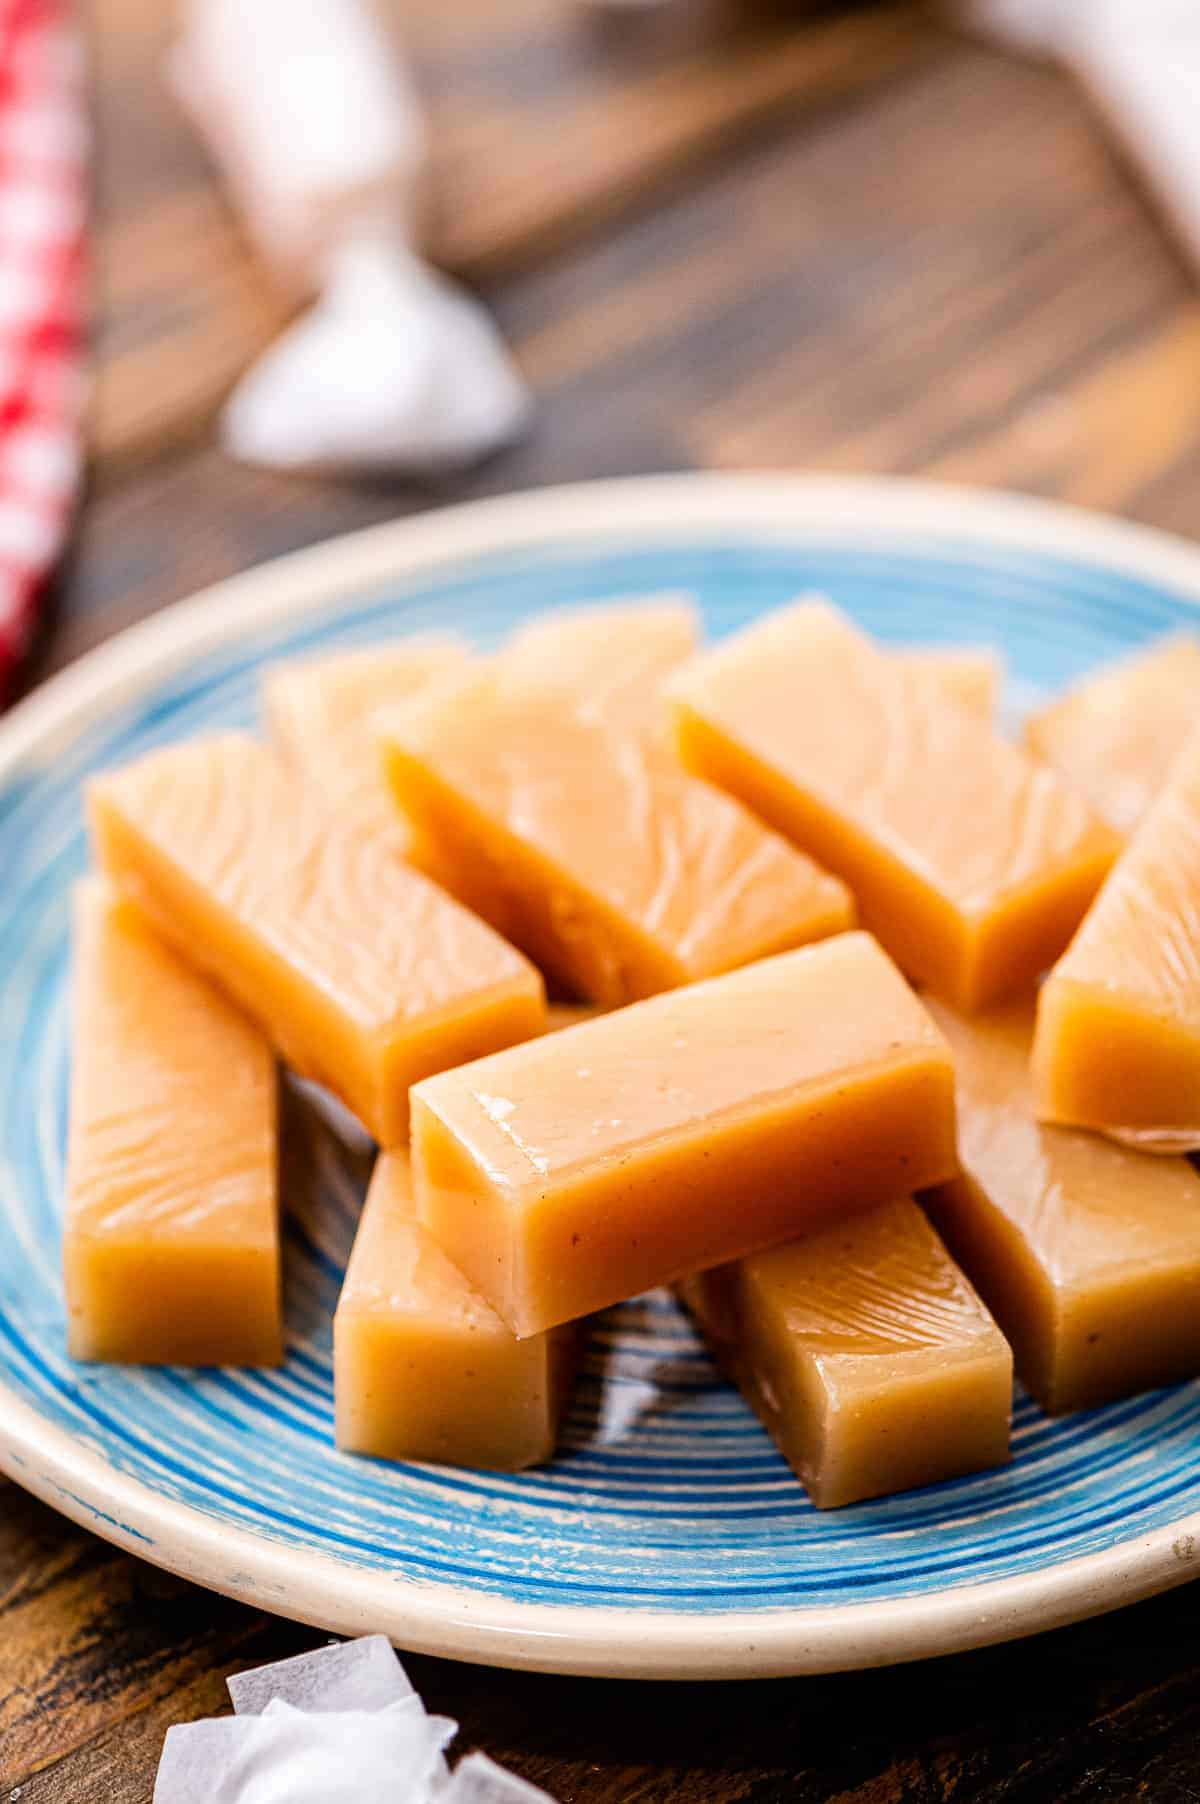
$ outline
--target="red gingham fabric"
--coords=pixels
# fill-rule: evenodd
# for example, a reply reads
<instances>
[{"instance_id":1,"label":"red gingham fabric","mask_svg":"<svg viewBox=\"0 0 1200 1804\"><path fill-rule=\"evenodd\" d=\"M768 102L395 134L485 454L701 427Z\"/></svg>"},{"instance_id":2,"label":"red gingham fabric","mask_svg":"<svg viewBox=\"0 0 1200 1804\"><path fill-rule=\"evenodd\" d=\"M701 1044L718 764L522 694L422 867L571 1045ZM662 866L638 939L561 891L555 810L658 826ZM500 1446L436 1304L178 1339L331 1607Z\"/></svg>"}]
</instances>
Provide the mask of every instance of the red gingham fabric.
<instances>
[{"instance_id":1,"label":"red gingham fabric","mask_svg":"<svg viewBox=\"0 0 1200 1804\"><path fill-rule=\"evenodd\" d=\"M73 512L81 463L86 116L79 37L68 0L0 0L0 703L32 634L41 590L60 553Z\"/></svg>"}]
</instances>

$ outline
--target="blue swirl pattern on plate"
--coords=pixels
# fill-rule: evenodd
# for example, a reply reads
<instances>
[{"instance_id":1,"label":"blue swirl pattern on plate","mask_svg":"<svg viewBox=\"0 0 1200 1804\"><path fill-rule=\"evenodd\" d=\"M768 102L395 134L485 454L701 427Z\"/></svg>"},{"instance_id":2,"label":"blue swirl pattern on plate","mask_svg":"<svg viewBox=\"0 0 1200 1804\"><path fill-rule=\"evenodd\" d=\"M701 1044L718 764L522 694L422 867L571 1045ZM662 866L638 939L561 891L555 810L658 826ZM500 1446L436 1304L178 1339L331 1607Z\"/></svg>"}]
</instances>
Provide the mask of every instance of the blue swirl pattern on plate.
<instances>
[{"instance_id":1,"label":"blue swirl pattern on plate","mask_svg":"<svg viewBox=\"0 0 1200 1804\"><path fill-rule=\"evenodd\" d=\"M807 588L825 591L884 639L1002 643L1020 704L1059 686L1088 666L1196 618L1188 603L1126 575L1042 555L933 541L919 551L846 541L796 547L737 538L706 542L503 553L461 564L436 580L361 596L207 654L83 731L47 767L24 771L0 790L0 1196L0 1381L122 1471L211 1517L360 1566L525 1602L609 1605L707 1613L901 1598L1028 1572L1108 1547L1200 1507L1200 1385L1183 1386L1052 1423L1019 1394L1011 1468L826 1515L816 1513L738 1396L718 1381L686 1321L666 1295L654 1294L612 1311L599 1323L559 1457L546 1469L515 1477L352 1459L332 1448L330 1320L365 1172L309 1111L291 1110L286 1184L289 1357L278 1373L81 1368L66 1359L58 1252L68 1078L69 888L88 862L79 795L87 774L189 734L254 722L256 674L266 661L450 624L489 646L521 618L546 606L676 587L695 592L716 635Z\"/></svg>"}]
</instances>

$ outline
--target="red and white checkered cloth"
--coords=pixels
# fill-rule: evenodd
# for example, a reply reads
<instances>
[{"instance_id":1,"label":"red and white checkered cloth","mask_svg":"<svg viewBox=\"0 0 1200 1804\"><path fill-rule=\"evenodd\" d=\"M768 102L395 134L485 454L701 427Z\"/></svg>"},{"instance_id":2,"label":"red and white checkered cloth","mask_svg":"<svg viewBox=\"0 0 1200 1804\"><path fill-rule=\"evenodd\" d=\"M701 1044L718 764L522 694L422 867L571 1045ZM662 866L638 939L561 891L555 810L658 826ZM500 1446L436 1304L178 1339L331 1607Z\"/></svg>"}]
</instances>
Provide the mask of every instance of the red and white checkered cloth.
<instances>
[{"instance_id":1,"label":"red and white checkered cloth","mask_svg":"<svg viewBox=\"0 0 1200 1804\"><path fill-rule=\"evenodd\" d=\"M74 509L80 475L83 392L84 229L86 204L87 119L80 43L73 11L67 0L0 0L0 702L32 635L40 596L61 552Z\"/></svg>"}]
</instances>

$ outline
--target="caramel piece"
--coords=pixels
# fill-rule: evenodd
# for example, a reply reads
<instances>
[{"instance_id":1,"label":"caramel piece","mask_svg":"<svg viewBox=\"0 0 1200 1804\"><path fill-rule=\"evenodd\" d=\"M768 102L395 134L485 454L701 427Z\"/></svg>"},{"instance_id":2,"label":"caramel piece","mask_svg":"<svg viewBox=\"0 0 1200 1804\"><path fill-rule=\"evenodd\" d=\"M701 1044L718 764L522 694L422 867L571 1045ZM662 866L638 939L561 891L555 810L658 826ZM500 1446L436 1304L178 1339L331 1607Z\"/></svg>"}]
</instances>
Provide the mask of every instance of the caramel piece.
<instances>
[{"instance_id":1,"label":"caramel piece","mask_svg":"<svg viewBox=\"0 0 1200 1804\"><path fill-rule=\"evenodd\" d=\"M610 605L548 612L517 631L500 656L509 678L553 690L569 704L582 705L592 714L638 720L656 712L657 691L666 674L696 652L701 638L696 607L684 596L659 596Z\"/></svg>"},{"instance_id":2,"label":"caramel piece","mask_svg":"<svg viewBox=\"0 0 1200 1804\"><path fill-rule=\"evenodd\" d=\"M92 881L76 892L74 1031L64 1251L69 1351L79 1359L161 1364L266 1365L278 1362L282 1349L277 1191L277 1099L274 1054L259 1032L221 994L154 938L132 908Z\"/></svg>"},{"instance_id":3,"label":"caramel piece","mask_svg":"<svg viewBox=\"0 0 1200 1804\"><path fill-rule=\"evenodd\" d=\"M334 1320L334 1370L337 1443L346 1450L391 1459L412 1459L516 1471L551 1458L582 1338L577 1323L518 1342L416 1219L408 1154L396 1151L380 1155L371 1181Z\"/></svg>"},{"instance_id":4,"label":"caramel piece","mask_svg":"<svg viewBox=\"0 0 1200 1804\"><path fill-rule=\"evenodd\" d=\"M1013 1357L994 1321L914 1201L903 1197L785 1245L697 1276L680 1288L717 1361L740 1388L819 1508L833 1508L1003 1464L1008 1459Z\"/></svg>"},{"instance_id":5,"label":"caramel piece","mask_svg":"<svg viewBox=\"0 0 1200 1804\"><path fill-rule=\"evenodd\" d=\"M364 831L384 834L401 857L407 852L411 836L384 778L371 719L379 709L412 697L432 681L466 665L468 648L455 639L427 637L273 666L265 674L261 684L263 709L275 748L326 802Z\"/></svg>"},{"instance_id":6,"label":"caramel piece","mask_svg":"<svg viewBox=\"0 0 1200 1804\"><path fill-rule=\"evenodd\" d=\"M616 604L550 611L535 617L512 636L492 665L503 670L507 684L538 690L538 704L570 709L581 704L589 720L623 728L652 721L659 731L658 689L665 675L694 652L700 640L696 609L686 597L671 595L636 599ZM495 860L477 858L470 837L419 832L409 819L409 859L508 938L521 942L527 923L521 885L504 882ZM470 703L474 674L461 669L445 673L436 685L434 707L449 716ZM631 999L623 994L609 997L609 1006ZM394 815L402 816L394 797L389 801ZM491 751L478 743L477 755ZM382 770L379 747L374 754Z\"/></svg>"},{"instance_id":7,"label":"caramel piece","mask_svg":"<svg viewBox=\"0 0 1200 1804\"><path fill-rule=\"evenodd\" d=\"M1026 1004L967 1021L936 1005L934 1011L950 1042L957 1068L962 1176L925 1198L936 1223L996 1315L1013 1347L1019 1376L1045 1409L1054 1413L1085 1407L1200 1372L1200 1177L1185 1159L1152 1159L1091 1134L1036 1123L1028 1068L1034 1011Z\"/></svg>"},{"instance_id":8,"label":"caramel piece","mask_svg":"<svg viewBox=\"0 0 1200 1804\"><path fill-rule=\"evenodd\" d=\"M853 907L844 887L767 830L739 805L684 772L662 734L653 683L645 674L604 684L603 660L557 661L549 625L539 638L409 709L384 727L386 756L397 800L438 855L447 883L525 951L566 991L614 1007L843 930L853 923Z\"/></svg>"},{"instance_id":9,"label":"caramel piece","mask_svg":"<svg viewBox=\"0 0 1200 1804\"><path fill-rule=\"evenodd\" d=\"M547 1004L546 1019L546 1032L556 1032L596 1018L605 1011L599 1009L594 1005L555 1001Z\"/></svg>"},{"instance_id":10,"label":"caramel piece","mask_svg":"<svg viewBox=\"0 0 1200 1804\"><path fill-rule=\"evenodd\" d=\"M657 690L669 673L700 648L700 623L694 604L685 596L661 596L615 604L551 611L517 630L502 654L509 667L547 682L561 681L575 695L586 682L591 704L598 707L627 696L635 707L657 699ZM984 716L995 714L1003 678L1003 661L993 649L984 646L936 644L899 647L894 654L902 664L940 686L945 693Z\"/></svg>"},{"instance_id":11,"label":"caramel piece","mask_svg":"<svg viewBox=\"0 0 1200 1804\"><path fill-rule=\"evenodd\" d=\"M293 1069L331 1089L384 1145L401 1140L408 1129L407 1087L419 1078L543 1030L544 998L540 977L516 951L372 836L309 804L304 790L274 755L248 738L231 735L164 749L93 783L90 794L92 830L100 858L113 879L180 951L219 981L260 1023Z\"/></svg>"},{"instance_id":12,"label":"caramel piece","mask_svg":"<svg viewBox=\"0 0 1200 1804\"><path fill-rule=\"evenodd\" d=\"M754 964L733 974L666 994L426 1081L413 1090L413 1157L421 1216L441 1245L517 1334L525 1336L712 1265L791 1238L810 1225L895 1195L901 1186L934 1183L956 1171L952 1067L947 1048L923 1008L876 942L858 932Z\"/></svg>"},{"instance_id":13,"label":"caramel piece","mask_svg":"<svg viewBox=\"0 0 1200 1804\"><path fill-rule=\"evenodd\" d=\"M644 709L670 671L694 655L700 646L700 624L694 604L684 596L662 596L615 604L548 612L517 631L502 653L507 666L530 678L562 683L575 696L586 683L589 706L609 709L613 703ZM897 649L895 655L905 666L940 686L947 695L987 717L995 715L1003 676L1002 659L989 647L963 645L914 645Z\"/></svg>"},{"instance_id":14,"label":"caramel piece","mask_svg":"<svg viewBox=\"0 0 1200 1804\"><path fill-rule=\"evenodd\" d=\"M990 722L996 716L1003 679L1003 662L993 651L983 647L913 646L893 654L908 671L938 685L944 694Z\"/></svg>"},{"instance_id":15,"label":"caramel piece","mask_svg":"<svg viewBox=\"0 0 1200 1804\"><path fill-rule=\"evenodd\" d=\"M879 648L827 603L812 601L778 611L684 667L668 681L681 752L689 767L730 791L849 884L867 925L910 976L963 1007L974 1008L1028 985L1063 949L1115 856L1118 840L1055 775L1000 738L977 716Z\"/></svg>"},{"instance_id":16,"label":"caramel piece","mask_svg":"<svg viewBox=\"0 0 1200 1804\"><path fill-rule=\"evenodd\" d=\"M1159 640L1146 651L1097 671L1026 722L1026 742L1032 752L1054 766L1121 835L1129 835L1136 829L1167 780L1171 765L1197 718L1200 705L1200 639L1182 633Z\"/></svg>"},{"instance_id":17,"label":"caramel piece","mask_svg":"<svg viewBox=\"0 0 1200 1804\"><path fill-rule=\"evenodd\" d=\"M1200 731L1198 727L1181 752L1166 786L1118 862L1071 945L1041 989L1034 1049L1035 1095L1038 1114L1047 1121L1101 1129L1149 1151L1178 1152L1200 1149Z\"/></svg>"}]
</instances>

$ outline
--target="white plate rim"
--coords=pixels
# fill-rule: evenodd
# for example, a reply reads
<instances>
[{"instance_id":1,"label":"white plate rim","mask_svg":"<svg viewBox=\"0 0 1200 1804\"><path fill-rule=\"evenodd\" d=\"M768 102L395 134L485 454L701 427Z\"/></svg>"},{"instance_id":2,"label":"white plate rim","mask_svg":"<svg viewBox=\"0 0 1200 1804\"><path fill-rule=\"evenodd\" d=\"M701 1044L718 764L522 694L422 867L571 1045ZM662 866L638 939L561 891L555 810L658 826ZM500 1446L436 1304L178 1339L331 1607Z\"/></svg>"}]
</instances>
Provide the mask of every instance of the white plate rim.
<instances>
[{"instance_id":1,"label":"white plate rim","mask_svg":"<svg viewBox=\"0 0 1200 1804\"><path fill-rule=\"evenodd\" d=\"M257 1607L342 1634L382 1631L407 1650L517 1669L611 1677L694 1679L769 1677L870 1667L966 1650L1077 1621L1154 1594L1195 1576L1200 1566L1200 1510L1105 1550L1014 1577L881 1602L726 1613L711 1618L691 1612L517 1602L356 1566L221 1522L117 1470L87 1444L54 1425L0 1381L0 1471L102 1537L172 1572ZM504 550L562 548L618 534L710 536L750 528L793 545L864 525L895 542L931 535L1071 557L1157 582L1200 608L1200 550L1168 534L1033 498L903 479L778 472L758 474L695 473L586 483L463 504L371 528L283 557L224 581L119 634L41 687L0 722L0 782L17 765L222 639L252 632L379 584Z\"/></svg>"}]
</instances>

